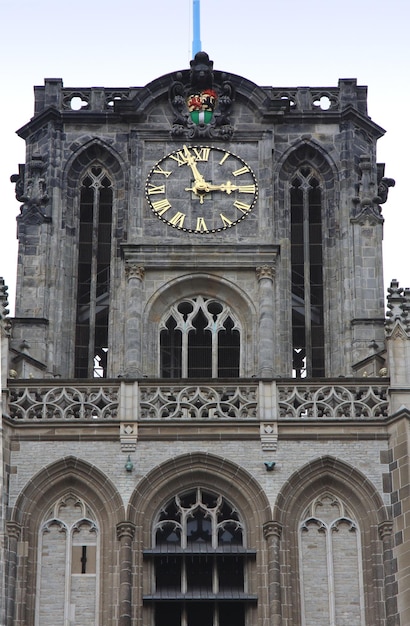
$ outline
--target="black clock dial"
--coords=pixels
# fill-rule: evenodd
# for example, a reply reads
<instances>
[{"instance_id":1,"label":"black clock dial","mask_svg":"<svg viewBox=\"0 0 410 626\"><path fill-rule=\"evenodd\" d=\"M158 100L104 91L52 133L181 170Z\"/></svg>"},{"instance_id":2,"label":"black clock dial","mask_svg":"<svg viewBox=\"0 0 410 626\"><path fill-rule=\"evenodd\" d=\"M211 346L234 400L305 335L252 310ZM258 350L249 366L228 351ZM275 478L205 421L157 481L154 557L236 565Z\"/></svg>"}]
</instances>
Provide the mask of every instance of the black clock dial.
<instances>
[{"instance_id":1,"label":"black clock dial","mask_svg":"<svg viewBox=\"0 0 410 626\"><path fill-rule=\"evenodd\" d=\"M185 146L166 155L154 165L148 176L145 189L146 197L151 209L158 218L169 225L182 231L201 234L212 233L228 229L242 221L254 208L258 194L257 180L250 166L241 158L225 149L206 146Z\"/></svg>"}]
</instances>

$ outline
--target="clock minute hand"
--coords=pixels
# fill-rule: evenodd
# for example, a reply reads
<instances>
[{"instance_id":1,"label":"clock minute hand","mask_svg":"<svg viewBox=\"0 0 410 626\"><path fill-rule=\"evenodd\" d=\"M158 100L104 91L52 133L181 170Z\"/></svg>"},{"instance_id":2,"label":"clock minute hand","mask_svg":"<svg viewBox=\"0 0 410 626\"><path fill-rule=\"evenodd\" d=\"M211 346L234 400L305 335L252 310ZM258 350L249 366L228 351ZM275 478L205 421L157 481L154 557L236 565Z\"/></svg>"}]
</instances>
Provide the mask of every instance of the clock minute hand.
<instances>
[{"instance_id":1,"label":"clock minute hand","mask_svg":"<svg viewBox=\"0 0 410 626\"><path fill-rule=\"evenodd\" d=\"M189 166L193 174L195 183L199 184L205 184L205 180L203 176L199 172L196 165L196 160L194 156L190 152L186 145L183 146L184 153L186 160L187 165Z\"/></svg>"}]
</instances>

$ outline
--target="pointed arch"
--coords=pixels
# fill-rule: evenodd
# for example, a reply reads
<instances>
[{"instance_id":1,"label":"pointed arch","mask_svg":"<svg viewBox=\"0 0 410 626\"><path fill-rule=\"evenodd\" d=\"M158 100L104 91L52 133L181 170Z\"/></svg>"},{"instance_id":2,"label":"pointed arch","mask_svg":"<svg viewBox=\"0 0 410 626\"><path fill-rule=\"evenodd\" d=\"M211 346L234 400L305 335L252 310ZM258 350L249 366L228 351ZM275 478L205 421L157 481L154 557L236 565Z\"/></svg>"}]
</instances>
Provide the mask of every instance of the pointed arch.
<instances>
[{"instance_id":1,"label":"pointed arch","mask_svg":"<svg viewBox=\"0 0 410 626\"><path fill-rule=\"evenodd\" d=\"M24 529L24 540L27 546L26 556L20 556L25 561L21 571L25 574L21 584L22 594L19 600L21 607L17 609L25 618L25 623L32 623L30 616L34 616L37 591L36 575L39 559L39 530L50 510L60 499L78 497L79 501L86 503L93 512L99 529L100 553L100 596L101 600L99 608L100 623L107 624L113 623L112 607L116 604L113 594L114 576L112 569L112 554L117 549L114 532L116 525L124 520L124 506L120 495L110 479L98 468L76 457L69 456L47 466L34 476L21 492L12 510L11 521ZM84 517L82 512L79 519Z\"/></svg>"},{"instance_id":2,"label":"pointed arch","mask_svg":"<svg viewBox=\"0 0 410 626\"><path fill-rule=\"evenodd\" d=\"M120 155L109 145L97 138L84 137L84 143L73 145L74 152L64 167L64 199L61 216L66 242L63 260L63 275L73 294L67 301L62 316L63 337L71 357L63 367L68 368L67 375L85 378L109 376L110 355L108 348L113 327L111 300L113 285L118 284L119 269L116 261L125 226L126 212L126 191L128 184L127 169Z\"/></svg>"},{"instance_id":3,"label":"pointed arch","mask_svg":"<svg viewBox=\"0 0 410 626\"><path fill-rule=\"evenodd\" d=\"M286 481L279 493L274 508L273 516L283 528L281 552L283 556L282 569L283 576L284 606L289 613L285 616L296 625L304 624L302 606L302 555L299 535L302 523L305 519L310 525L321 524L306 513L316 499L331 496L341 503L345 503L347 512L340 519L356 530L359 549L358 554L359 561L357 573L362 585L363 622L354 622L376 625L381 625L384 613L383 602L383 591L384 579L380 567L383 557L383 547L379 535L379 527L390 518L377 490L368 478L355 468L341 460L330 456L325 456L314 460L297 471ZM350 555L354 548L350 547ZM338 523L334 522L335 530ZM329 555L329 549L324 550Z\"/></svg>"},{"instance_id":4,"label":"pointed arch","mask_svg":"<svg viewBox=\"0 0 410 626\"><path fill-rule=\"evenodd\" d=\"M321 172L328 188L337 187L339 180L339 172L335 161L332 157L322 146L319 142L309 136L294 142L280 157L277 162L275 169L275 175L279 177L280 184L283 185L288 179L288 175L300 166L306 163L311 163ZM337 188L333 190L337 192Z\"/></svg>"},{"instance_id":5,"label":"pointed arch","mask_svg":"<svg viewBox=\"0 0 410 626\"><path fill-rule=\"evenodd\" d=\"M160 359L160 334L159 323L164 328L173 308L186 299L190 300L199 298L213 301L223 305L222 317L226 313L231 319L230 325L226 326L229 332L231 326L236 330L240 331L240 346L235 349L240 351L240 363L239 370L243 376L250 376L255 373L256 363L255 342L250 339L257 333L257 318L254 304L245 292L232 282L222 277L206 273L199 273L195 274L187 274L171 280L163 285L155 292L146 305L144 315L147 325L147 331L144 335L145 347L144 354L151 359L155 357L155 362L146 363L144 370L154 376L158 375ZM149 346L156 346L154 350L148 350ZM214 367L214 372L218 371Z\"/></svg>"},{"instance_id":6,"label":"pointed arch","mask_svg":"<svg viewBox=\"0 0 410 626\"><path fill-rule=\"evenodd\" d=\"M334 276L330 270L335 254L337 213L336 208L339 191L339 174L332 158L316 141L307 138L296 143L283 155L276 169L279 198L283 199L278 206L280 238L288 242L289 256L284 259L286 284L292 286L287 295L289 315L289 334L287 340L292 347L292 376L297 377L324 377L329 370L329 364L332 357L326 338L335 322L331 304L334 287Z\"/></svg>"},{"instance_id":7,"label":"pointed arch","mask_svg":"<svg viewBox=\"0 0 410 626\"><path fill-rule=\"evenodd\" d=\"M228 547L231 557L244 564L246 571L246 583L242 582L242 590L236 597L236 602L228 604L238 613L237 623L241 625L244 615L240 597L248 604L253 617L248 623L256 623L267 597L266 579L267 573L267 559L263 541L263 526L270 519L271 509L266 495L258 482L245 470L231 461L218 456L201 452L191 452L168 460L156 467L140 481L131 497L128 510L130 521L135 524L142 543L145 559L142 559L140 552L136 554L136 571L143 571L144 589L133 603L139 619L143 621L142 605L145 600L145 612L153 611L159 596L154 594L151 584L158 563L155 550L154 529L166 525L167 521L162 522L165 509L169 517L174 516L172 501L185 507L193 506L192 519L198 519L198 526L206 532L205 526L210 529L210 521L201 524L202 515L198 509L206 510L204 521L212 519L212 511L217 499L224 512L218 519L222 524L223 514L231 519L226 520L227 528L234 532L237 548ZM207 551L201 539L201 549L185 548L194 553L206 555ZM223 558L224 548L220 545L215 552L208 549L208 563L211 553L217 558L219 552ZM185 558L184 550L177 550L172 558ZM186 495L189 499L189 503L182 500ZM229 591L222 604L229 599ZM230 623L221 617L223 624ZM166 552L166 545L159 549ZM158 623L163 624L158 614Z\"/></svg>"}]
</instances>

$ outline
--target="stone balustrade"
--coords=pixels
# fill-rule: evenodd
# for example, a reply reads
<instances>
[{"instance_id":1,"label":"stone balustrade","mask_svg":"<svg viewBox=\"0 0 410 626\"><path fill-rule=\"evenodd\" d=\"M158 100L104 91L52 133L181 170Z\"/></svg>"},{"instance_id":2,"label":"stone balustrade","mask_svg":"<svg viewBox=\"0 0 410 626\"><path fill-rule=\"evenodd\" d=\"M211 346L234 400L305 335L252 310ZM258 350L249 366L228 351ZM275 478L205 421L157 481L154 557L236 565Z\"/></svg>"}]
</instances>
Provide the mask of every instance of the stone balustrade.
<instances>
[{"instance_id":1,"label":"stone balustrade","mask_svg":"<svg viewBox=\"0 0 410 626\"><path fill-rule=\"evenodd\" d=\"M45 79L45 85L35 87L36 107L37 113L51 107L62 112L80 113L85 111L94 112L114 112L116 101L131 102L142 94L144 87L111 88L95 87L86 88L78 87L64 87L61 79ZM365 106L365 88L357 86L355 79L340 79L338 87L321 87L311 88L307 87L265 88L267 98L266 105L282 100L289 102L289 111L306 111L322 113L324 111L341 111L350 105L360 110Z\"/></svg>"},{"instance_id":2,"label":"stone balustrade","mask_svg":"<svg viewBox=\"0 0 410 626\"><path fill-rule=\"evenodd\" d=\"M9 380L9 393L7 413L12 420L24 422L37 422L119 421L126 419L140 422L156 420L167 421L194 420L198 421L223 420L284 421L307 420L378 420L386 418L389 414L388 381L381 383L376 380L358 381L354 379L322 383L318 382L249 380L214 381L194 380L190 381L146 380L107 380L95 382L85 381L37 381Z\"/></svg>"}]
</instances>

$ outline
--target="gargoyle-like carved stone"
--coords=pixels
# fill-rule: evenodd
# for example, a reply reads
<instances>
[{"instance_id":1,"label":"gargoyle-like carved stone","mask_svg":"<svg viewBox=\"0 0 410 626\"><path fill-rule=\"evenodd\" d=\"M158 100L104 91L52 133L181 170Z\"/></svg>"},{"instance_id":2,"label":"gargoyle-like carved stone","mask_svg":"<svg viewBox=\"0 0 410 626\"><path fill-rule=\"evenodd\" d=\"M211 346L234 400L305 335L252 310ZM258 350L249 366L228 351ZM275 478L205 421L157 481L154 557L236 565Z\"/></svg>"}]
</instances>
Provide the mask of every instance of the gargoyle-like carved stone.
<instances>
[{"instance_id":1,"label":"gargoyle-like carved stone","mask_svg":"<svg viewBox=\"0 0 410 626\"><path fill-rule=\"evenodd\" d=\"M358 194L353 200L356 206L355 214L352 219L352 223L358 223L362 225L373 225L383 223L384 220L381 214L380 202L380 198L377 194L376 184L372 175L373 166L369 155L362 155L360 158L360 167L361 175Z\"/></svg>"},{"instance_id":2,"label":"gargoyle-like carved stone","mask_svg":"<svg viewBox=\"0 0 410 626\"><path fill-rule=\"evenodd\" d=\"M389 188L395 186L395 180L391 178L388 178L384 177L379 181L378 186L378 190L379 204L383 204L387 201Z\"/></svg>"},{"instance_id":3,"label":"gargoyle-like carved stone","mask_svg":"<svg viewBox=\"0 0 410 626\"><path fill-rule=\"evenodd\" d=\"M19 173L11 176L11 181L16 184L15 192L17 200L23 203L21 207L21 214L17 217L18 227L18 236L24 233L24 225L31 224L41 224L45 222L50 222L51 218L45 213L44 208L48 203L49 199L46 190L46 184L44 176L45 164L43 158L39 155L34 155L27 166L19 165Z\"/></svg>"},{"instance_id":4,"label":"gargoyle-like carved stone","mask_svg":"<svg viewBox=\"0 0 410 626\"><path fill-rule=\"evenodd\" d=\"M204 137L213 138L217 137L224 138L230 138L234 130L230 121L230 114L234 96L234 88L225 75L221 75L222 81L218 84L214 84L213 63L206 52L198 52L190 63L191 68L188 76L185 78L182 73L178 73L175 80L171 85L169 91L169 100L175 115L171 132L171 136L182 136L188 138Z\"/></svg>"},{"instance_id":5,"label":"gargoyle-like carved stone","mask_svg":"<svg viewBox=\"0 0 410 626\"><path fill-rule=\"evenodd\" d=\"M8 303L8 287L6 286L3 278L0 278L0 319L3 320L9 314L9 310L7 309Z\"/></svg>"},{"instance_id":6,"label":"gargoyle-like carved stone","mask_svg":"<svg viewBox=\"0 0 410 626\"><path fill-rule=\"evenodd\" d=\"M20 172L17 174L13 174L10 178L11 182L15 184L15 196L18 202L24 202L25 199L24 192L25 165L20 163L18 167Z\"/></svg>"},{"instance_id":7,"label":"gargoyle-like carved stone","mask_svg":"<svg viewBox=\"0 0 410 626\"><path fill-rule=\"evenodd\" d=\"M10 336L11 325L11 321L7 317L9 313L8 306L8 288L5 284L3 278L0 278L0 335L6 337Z\"/></svg>"},{"instance_id":8,"label":"gargoyle-like carved stone","mask_svg":"<svg viewBox=\"0 0 410 626\"><path fill-rule=\"evenodd\" d=\"M409 315L410 307L410 289L408 288L404 289L399 287L399 284L397 280L393 280L388 290L387 303L388 310L386 314L387 319L385 323L386 333L388 337L392 337L398 323L409 338L410 336L410 319Z\"/></svg>"}]
</instances>

